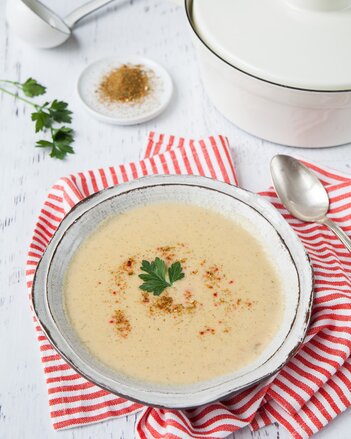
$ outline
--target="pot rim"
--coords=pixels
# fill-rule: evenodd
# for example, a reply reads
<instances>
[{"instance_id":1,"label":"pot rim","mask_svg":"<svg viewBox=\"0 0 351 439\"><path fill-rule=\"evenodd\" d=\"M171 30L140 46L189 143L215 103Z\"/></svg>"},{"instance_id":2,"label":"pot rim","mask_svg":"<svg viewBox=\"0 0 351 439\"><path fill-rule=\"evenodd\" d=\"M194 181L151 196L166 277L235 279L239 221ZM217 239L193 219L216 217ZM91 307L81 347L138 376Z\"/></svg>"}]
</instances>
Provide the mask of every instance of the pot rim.
<instances>
[{"instance_id":1,"label":"pot rim","mask_svg":"<svg viewBox=\"0 0 351 439\"><path fill-rule=\"evenodd\" d=\"M268 80L250 73L236 66L228 61L218 54L215 50L211 48L201 36L197 30L193 19L192 8L194 0L184 0L187 19L190 26L200 42L214 55L220 60L229 66L242 73L252 78L268 84L286 89L296 90L296 91L316 93L325 94L323 93L330 94L350 93L351 89L329 90L325 90L305 88L296 87L283 84Z\"/></svg>"}]
</instances>

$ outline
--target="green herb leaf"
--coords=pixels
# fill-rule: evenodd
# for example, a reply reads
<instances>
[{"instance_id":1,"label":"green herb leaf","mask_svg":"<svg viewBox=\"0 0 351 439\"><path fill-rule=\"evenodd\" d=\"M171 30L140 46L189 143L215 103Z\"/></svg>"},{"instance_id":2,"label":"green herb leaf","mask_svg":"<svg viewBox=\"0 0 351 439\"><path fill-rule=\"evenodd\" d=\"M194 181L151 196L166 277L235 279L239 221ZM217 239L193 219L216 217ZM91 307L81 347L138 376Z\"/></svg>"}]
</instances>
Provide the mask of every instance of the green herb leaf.
<instances>
[{"instance_id":1,"label":"green herb leaf","mask_svg":"<svg viewBox=\"0 0 351 439\"><path fill-rule=\"evenodd\" d=\"M41 109L37 111L32 113L31 116L32 121L35 121L35 132L43 131L47 128L50 128L52 125L52 120L49 113L46 112Z\"/></svg>"},{"instance_id":2,"label":"green herb leaf","mask_svg":"<svg viewBox=\"0 0 351 439\"><path fill-rule=\"evenodd\" d=\"M23 92L26 96L31 97L39 96L45 94L47 88L38 83L35 79L31 78L28 78L25 82L21 84L21 87Z\"/></svg>"},{"instance_id":3,"label":"green herb leaf","mask_svg":"<svg viewBox=\"0 0 351 439\"><path fill-rule=\"evenodd\" d=\"M150 279L150 280L143 283L140 287L141 290L146 291L152 293L156 296L158 296L170 285L166 282L163 282L158 279L159 280L154 279Z\"/></svg>"},{"instance_id":4,"label":"green herb leaf","mask_svg":"<svg viewBox=\"0 0 351 439\"><path fill-rule=\"evenodd\" d=\"M72 119L71 114L73 113L68 109L68 105L67 103L63 101L59 101L55 99L51 104L50 108L49 106L49 111L50 115L55 122L60 123L71 123Z\"/></svg>"},{"instance_id":5,"label":"green herb leaf","mask_svg":"<svg viewBox=\"0 0 351 439\"><path fill-rule=\"evenodd\" d=\"M53 130L53 136L52 136L54 141L57 142L68 144L72 143L73 139L73 131L72 129L68 127L63 126L58 129Z\"/></svg>"},{"instance_id":6,"label":"green herb leaf","mask_svg":"<svg viewBox=\"0 0 351 439\"><path fill-rule=\"evenodd\" d=\"M31 115L32 122L35 122L35 133L49 131L52 138L47 140L43 139L36 142L36 147L45 148L51 148L50 156L60 159L64 159L67 154L73 154L74 152L72 145L74 141L74 131L70 128L60 124L69 124L72 120L72 113L68 108L68 103L56 99L50 102L45 102L41 105L34 101L21 96L19 93L11 91L6 87L0 86L0 91L12 96L16 99L23 101L26 104L32 106L34 110ZM47 88L39 84L34 78L28 78L23 84L22 82L0 79L0 83L14 87L20 90L28 97L35 97L45 94Z\"/></svg>"},{"instance_id":7,"label":"green herb leaf","mask_svg":"<svg viewBox=\"0 0 351 439\"><path fill-rule=\"evenodd\" d=\"M52 142L44 140L39 140L38 142L37 140L36 146L39 147L45 148L48 147L52 147L54 146Z\"/></svg>"},{"instance_id":8,"label":"green herb leaf","mask_svg":"<svg viewBox=\"0 0 351 439\"><path fill-rule=\"evenodd\" d=\"M46 147L51 148L50 156L63 160L67 154L75 154L72 146L73 140L73 129L66 127L62 127L58 129L52 129L52 142L44 140L39 140L36 144L37 147L46 148Z\"/></svg>"},{"instance_id":9,"label":"green herb leaf","mask_svg":"<svg viewBox=\"0 0 351 439\"><path fill-rule=\"evenodd\" d=\"M182 279L185 276L183 272L182 273L182 268L180 262L176 262L171 265L168 270L169 280L172 285L175 281Z\"/></svg>"},{"instance_id":10,"label":"green herb leaf","mask_svg":"<svg viewBox=\"0 0 351 439\"><path fill-rule=\"evenodd\" d=\"M165 279L167 269L166 265L164 261L157 257L156 258L152 267L153 267L155 275L160 279Z\"/></svg>"},{"instance_id":11,"label":"green herb leaf","mask_svg":"<svg viewBox=\"0 0 351 439\"><path fill-rule=\"evenodd\" d=\"M50 154L51 157L55 157L59 159L63 159L68 154L74 154L74 151L72 147L73 139L73 130L70 128L64 126L60 128L53 130L52 138L53 140L53 146L52 150Z\"/></svg>"},{"instance_id":12,"label":"green herb leaf","mask_svg":"<svg viewBox=\"0 0 351 439\"><path fill-rule=\"evenodd\" d=\"M156 296L158 296L168 287L172 286L174 282L183 278L184 276L180 262L177 262L167 269L167 267L164 261L157 257L152 263L143 259L140 269L148 274L140 274L139 278L145 282L138 288L144 291L152 293ZM169 281L167 281L166 276L168 272Z\"/></svg>"}]
</instances>

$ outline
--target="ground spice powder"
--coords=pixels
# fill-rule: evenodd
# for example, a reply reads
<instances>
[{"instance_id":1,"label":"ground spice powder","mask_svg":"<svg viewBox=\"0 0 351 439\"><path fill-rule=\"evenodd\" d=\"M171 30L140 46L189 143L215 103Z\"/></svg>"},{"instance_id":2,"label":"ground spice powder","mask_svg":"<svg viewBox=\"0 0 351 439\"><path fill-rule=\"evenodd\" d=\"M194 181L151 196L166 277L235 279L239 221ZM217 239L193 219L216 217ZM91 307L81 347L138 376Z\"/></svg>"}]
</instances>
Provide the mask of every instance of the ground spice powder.
<instances>
[{"instance_id":1,"label":"ground spice powder","mask_svg":"<svg viewBox=\"0 0 351 439\"><path fill-rule=\"evenodd\" d=\"M124 103L140 101L150 93L150 82L148 74L145 70L142 65L129 65L125 64L113 70L104 77L98 88L98 93L103 101Z\"/></svg>"},{"instance_id":2,"label":"ground spice powder","mask_svg":"<svg viewBox=\"0 0 351 439\"><path fill-rule=\"evenodd\" d=\"M130 323L125 314L123 310L117 309L114 314L114 318L110 320L110 324L111 323L115 324L115 327L117 332L121 337L126 338L130 332L132 328Z\"/></svg>"}]
</instances>

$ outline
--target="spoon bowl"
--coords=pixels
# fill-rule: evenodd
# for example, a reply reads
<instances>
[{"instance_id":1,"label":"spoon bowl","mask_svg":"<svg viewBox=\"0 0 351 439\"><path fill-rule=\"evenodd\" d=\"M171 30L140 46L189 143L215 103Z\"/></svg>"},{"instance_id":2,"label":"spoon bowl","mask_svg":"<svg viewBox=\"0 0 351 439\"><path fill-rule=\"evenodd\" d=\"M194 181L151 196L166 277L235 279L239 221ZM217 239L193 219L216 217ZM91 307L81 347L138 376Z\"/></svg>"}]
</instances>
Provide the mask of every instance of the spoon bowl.
<instances>
[{"instance_id":1,"label":"spoon bowl","mask_svg":"<svg viewBox=\"0 0 351 439\"><path fill-rule=\"evenodd\" d=\"M51 10L43 4L36 0L9 0L7 3L7 21L14 32L22 39L32 46L39 48L51 48L62 44L71 36L71 28L57 15Z\"/></svg>"},{"instance_id":2,"label":"spoon bowl","mask_svg":"<svg viewBox=\"0 0 351 439\"><path fill-rule=\"evenodd\" d=\"M8 0L7 5L7 20L10 26L17 35L27 43L38 48L52 48L61 45L69 38L76 23L89 14L115 0L91 0L85 4L79 7L63 19L50 9L38 0Z\"/></svg>"},{"instance_id":3,"label":"spoon bowl","mask_svg":"<svg viewBox=\"0 0 351 439\"><path fill-rule=\"evenodd\" d=\"M297 160L290 156L284 155L276 155L271 162L271 173L274 186L278 195L285 207L297 218L303 221L310 222L318 221L325 217L329 208L329 197L324 187L316 175L312 173L309 169Z\"/></svg>"},{"instance_id":4,"label":"spoon bowl","mask_svg":"<svg viewBox=\"0 0 351 439\"><path fill-rule=\"evenodd\" d=\"M271 173L274 187L282 203L285 207L292 215L301 220L307 222L314 222L323 224L331 230L341 241L350 252L351 250L351 240L348 236L337 224L330 220L327 216L330 204L328 194L322 183L312 171L293 157L285 155L275 155L271 162Z\"/></svg>"}]
</instances>

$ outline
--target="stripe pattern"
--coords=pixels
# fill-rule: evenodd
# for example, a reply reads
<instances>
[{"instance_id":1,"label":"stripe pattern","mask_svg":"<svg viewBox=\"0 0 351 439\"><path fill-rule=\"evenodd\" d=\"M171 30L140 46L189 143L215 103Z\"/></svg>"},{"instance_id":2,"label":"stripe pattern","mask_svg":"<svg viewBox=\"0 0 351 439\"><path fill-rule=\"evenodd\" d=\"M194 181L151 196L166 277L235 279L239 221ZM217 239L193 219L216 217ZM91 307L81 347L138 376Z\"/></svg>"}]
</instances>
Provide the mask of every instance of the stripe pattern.
<instances>
[{"instance_id":1,"label":"stripe pattern","mask_svg":"<svg viewBox=\"0 0 351 439\"><path fill-rule=\"evenodd\" d=\"M229 151L228 140L222 136L210 137L204 141L186 140L180 137L159 135L150 132L144 159L137 163L130 163L108 168L82 172L62 178L52 187L45 201L36 224L29 250L26 271L28 288L30 293L36 267L46 247L62 219L76 203L99 190L150 174L193 174L211 177L236 185L237 181ZM113 417L124 416L144 409L141 405L117 397L101 389L83 378L70 367L51 346L34 317L35 326L49 394L49 406L54 428L59 429L101 421Z\"/></svg>"},{"instance_id":2,"label":"stripe pattern","mask_svg":"<svg viewBox=\"0 0 351 439\"><path fill-rule=\"evenodd\" d=\"M307 438L319 430L351 404L351 257L341 243L324 226L302 223L288 214L280 203L274 191L270 189L262 193L281 213L295 230L304 244L312 260L315 276L315 298L311 323L305 343L296 356L275 376L226 400L203 407L182 411L148 408L115 396L90 383L74 371L51 347L34 316L34 321L48 388L50 412L55 430L96 422L111 418L140 412L136 430L137 436L143 439L164 437L175 438L224 438L230 433L248 425L255 431L273 422L278 422L288 429L295 438ZM230 153L228 140L222 136L212 136L207 139L197 141L152 132L149 136L143 160L110 168L87 171L61 178L51 189L40 213L29 249L27 267L27 282L30 294L34 272L41 256L61 220L77 202L98 190L150 174L189 174L202 175L237 185L237 179ZM311 163L304 163L314 170L327 188L331 201L330 217L342 226L345 231L351 233L351 181L348 176L321 168Z\"/></svg>"}]
</instances>

